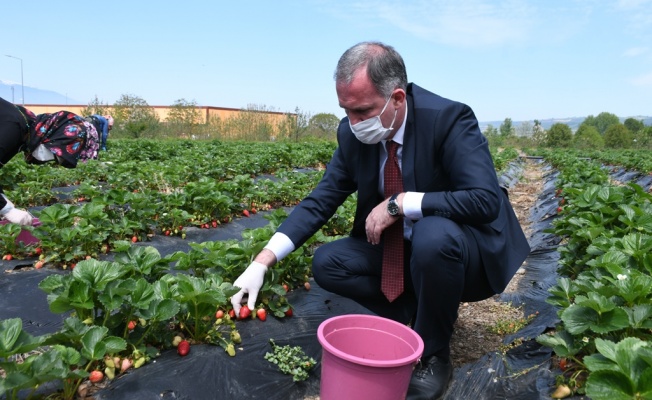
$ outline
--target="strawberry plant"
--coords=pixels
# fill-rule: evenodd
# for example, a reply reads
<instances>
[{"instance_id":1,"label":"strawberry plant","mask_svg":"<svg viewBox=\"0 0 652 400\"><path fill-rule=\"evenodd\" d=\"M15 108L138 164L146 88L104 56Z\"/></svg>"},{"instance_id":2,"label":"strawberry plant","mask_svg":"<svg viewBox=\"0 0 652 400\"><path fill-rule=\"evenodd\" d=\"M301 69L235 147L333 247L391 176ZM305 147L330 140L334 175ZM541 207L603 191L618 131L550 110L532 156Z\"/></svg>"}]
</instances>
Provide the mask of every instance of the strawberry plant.
<instances>
[{"instance_id":1,"label":"strawberry plant","mask_svg":"<svg viewBox=\"0 0 652 400\"><path fill-rule=\"evenodd\" d=\"M189 182L184 188L187 197L187 201L185 210L192 215L197 224L202 224L214 220L218 220L225 216L229 215L233 204L233 198L223 193L220 183L206 177L204 177L195 182Z\"/></svg>"},{"instance_id":2,"label":"strawberry plant","mask_svg":"<svg viewBox=\"0 0 652 400\"><path fill-rule=\"evenodd\" d=\"M21 246L21 243L16 244L16 240L20 234L23 229L30 229L30 227L23 227L17 224L9 223L0 224L0 246L3 250L3 255L9 254L14 255L19 254L23 252L24 246Z\"/></svg>"},{"instance_id":3,"label":"strawberry plant","mask_svg":"<svg viewBox=\"0 0 652 400\"><path fill-rule=\"evenodd\" d=\"M297 346L291 347L290 345L278 346L272 338L269 341L273 349L271 353L267 352L264 357L264 359L278 366L279 370L285 374L292 375L294 383L295 382L303 381L309 378L309 371L313 369L317 362L312 358L306 355L301 347Z\"/></svg>"},{"instance_id":4,"label":"strawberry plant","mask_svg":"<svg viewBox=\"0 0 652 400\"><path fill-rule=\"evenodd\" d=\"M224 282L221 276L213 274L206 275L204 278L200 278L183 274L178 274L173 277L168 278L170 294L180 304L181 308L178 318L179 326L183 332L187 334L196 341L206 341L210 342L216 338L205 340L212 327L216 306L226 306L229 297L236 293L238 289L233 287L230 283Z\"/></svg>"},{"instance_id":5,"label":"strawberry plant","mask_svg":"<svg viewBox=\"0 0 652 400\"><path fill-rule=\"evenodd\" d=\"M652 375L652 343L631 337L624 339L617 343L608 340L596 339L596 348L599 353L584 357L584 363L591 372L586 383L586 394L591 398L597 400L608 400L620 398L637 399L649 398L652 393L652 386L650 379Z\"/></svg>"},{"instance_id":6,"label":"strawberry plant","mask_svg":"<svg viewBox=\"0 0 652 400\"><path fill-rule=\"evenodd\" d=\"M649 369L652 304L648 295L652 290L652 196L636 184L616 186L609 185L603 171L595 172L601 167L583 162L571 162L567 154L559 164L563 175L564 215L553 222L553 227L548 231L562 237L563 244L560 248L560 276L556 285L550 288L547 302L558 307L561 323L555 332L538 336L537 341L550 347L566 361L558 381L560 390L581 394L585 393L593 398L643 398L650 391L649 374L640 372Z\"/></svg>"}]
</instances>

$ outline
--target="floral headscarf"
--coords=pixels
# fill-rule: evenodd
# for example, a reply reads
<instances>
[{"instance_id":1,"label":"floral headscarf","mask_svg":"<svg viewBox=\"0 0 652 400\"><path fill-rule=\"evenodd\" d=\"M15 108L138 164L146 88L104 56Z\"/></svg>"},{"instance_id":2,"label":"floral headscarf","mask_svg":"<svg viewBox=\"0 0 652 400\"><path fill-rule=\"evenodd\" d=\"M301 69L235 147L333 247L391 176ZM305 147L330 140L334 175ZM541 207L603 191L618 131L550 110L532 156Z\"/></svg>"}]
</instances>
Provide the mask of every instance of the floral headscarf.
<instances>
[{"instance_id":1,"label":"floral headscarf","mask_svg":"<svg viewBox=\"0 0 652 400\"><path fill-rule=\"evenodd\" d=\"M99 146L98 133L93 126L80 116L68 111L60 111L52 114L42 114L34 116L33 112L28 113L27 118L30 119L28 137L25 147L25 158L28 163L39 163L32 154L35 149L42 144L55 155L56 161L63 166L69 168L76 167L78 160L96 159Z\"/></svg>"}]
</instances>

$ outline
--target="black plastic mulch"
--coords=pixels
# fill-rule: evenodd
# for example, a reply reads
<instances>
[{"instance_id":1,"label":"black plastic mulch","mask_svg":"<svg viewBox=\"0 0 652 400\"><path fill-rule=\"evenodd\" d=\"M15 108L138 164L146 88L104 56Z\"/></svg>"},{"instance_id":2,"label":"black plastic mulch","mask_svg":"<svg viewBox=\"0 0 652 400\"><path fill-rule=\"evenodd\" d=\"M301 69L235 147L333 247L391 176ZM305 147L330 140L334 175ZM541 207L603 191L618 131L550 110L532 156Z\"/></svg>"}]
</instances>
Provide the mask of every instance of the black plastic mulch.
<instances>
[{"instance_id":1,"label":"black plastic mulch","mask_svg":"<svg viewBox=\"0 0 652 400\"><path fill-rule=\"evenodd\" d=\"M294 307L294 317L279 319L270 316L265 322L255 320L238 322L238 329L242 337L242 344L235 357L229 357L220 346L194 345L187 357L179 357L173 349L165 351L151 363L122 375L96 394L95 398L104 400L141 399L226 399L237 398L293 400L319 395L321 348L316 333L321 322L333 316L355 313L370 313L355 302L327 292L313 282L310 291L299 289L288 293L288 299ZM538 316L526 327L502 340L505 345L522 342L504 353L488 353L476 362L456 366L452 383L446 395L446 400L461 399L549 399L559 372L551 364L552 351L536 343L535 338L555 326L558 320L555 308L545 302L550 287L556 283L559 239L543 232L555 219L557 200L554 195L556 172L545 166L546 170L544 188L531 211L532 233L529 239L532 251L524 267L525 271L515 292L501 294L499 300L523 307L526 316L538 311ZM24 322L24 329L33 335L51 333L59 329L65 316L49 313L45 294L38 289L37 284L49 274L68 272L43 269L39 270L8 272L21 265L31 265L33 260L13 261L0 263L5 271L0 277L0 319L20 317ZM213 240L241 239L242 229L266 226L268 221L260 213L250 218L237 219L232 223L208 230L189 228L186 240L172 237L158 236L143 245L155 246L163 256L175 251L189 251L188 242L203 242ZM307 354L319 362L307 381L294 383L291 376L282 374L275 366L264 359L265 353L272 351L269 340L273 338L278 345L300 346ZM646 188L652 184L652 177L620 170L612 170L613 175L623 182L633 181ZM522 164L514 163L501 179L501 183L509 187L517 183Z\"/></svg>"}]
</instances>

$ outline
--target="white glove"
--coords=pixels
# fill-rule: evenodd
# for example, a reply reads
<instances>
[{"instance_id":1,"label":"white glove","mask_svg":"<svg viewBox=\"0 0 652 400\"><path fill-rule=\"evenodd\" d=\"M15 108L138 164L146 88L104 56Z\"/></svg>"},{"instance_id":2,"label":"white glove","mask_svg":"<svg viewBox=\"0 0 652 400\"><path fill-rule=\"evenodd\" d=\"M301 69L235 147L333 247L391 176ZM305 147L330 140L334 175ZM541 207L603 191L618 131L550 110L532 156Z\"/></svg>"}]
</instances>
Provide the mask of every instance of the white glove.
<instances>
[{"instance_id":1,"label":"white glove","mask_svg":"<svg viewBox=\"0 0 652 400\"><path fill-rule=\"evenodd\" d=\"M263 284L265 275L267 271L267 266L254 260L246 269L234 282L233 286L241 288L239 292L232 296L231 301L236 316L238 316L240 311L242 298L245 293L248 293L248 299L247 304L249 308L253 313L259 291Z\"/></svg>"},{"instance_id":2,"label":"white glove","mask_svg":"<svg viewBox=\"0 0 652 400\"><path fill-rule=\"evenodd\" d=\"M22 210L16 209L13 203L3 195L7 203L5 207L0 210L0 214L6 219L12 223L23 225L32 225L32 216L29 212Z\"/></svg>"}]
</instances>

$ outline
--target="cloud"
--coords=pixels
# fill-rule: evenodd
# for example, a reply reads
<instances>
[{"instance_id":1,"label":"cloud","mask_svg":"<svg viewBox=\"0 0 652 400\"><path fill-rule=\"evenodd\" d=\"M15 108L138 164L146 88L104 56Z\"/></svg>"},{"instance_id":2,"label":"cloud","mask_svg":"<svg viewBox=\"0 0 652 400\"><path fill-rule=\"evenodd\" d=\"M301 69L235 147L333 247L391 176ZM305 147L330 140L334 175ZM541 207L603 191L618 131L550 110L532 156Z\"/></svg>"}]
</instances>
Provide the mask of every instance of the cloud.
<instances>
[{"instance_id":1,"label":"cloud","mask_svg":"<svg viewBox=\"0 0 652 400\"><path fill-rule=\"evenodd\" d=\"M634 47L627 49L623 54L623 56L628 57L637 57L643 55L649 51L650 50L646 47Z\"/></svg>"},{"instance_id":2,"label":"cloud","mask_svg":"<svg viewBox=\"0 0 652 400\"><path fill-rule=\"evenodd\" d=\"M625 14L625 18L629 21L629 25L628 29L644 37L649 38L649 30L652 25L652 0L617 0L615 8L616 6L616 10Z\"/></svg>"},{"instance_id":3,"label":"cloud","mask_svg":"<svg viewBox=\"0 0 652 400\"><path fill-rule=\"evenodd\" d=\"M543 44L563 42L583 28L590 20L591 13L602 5L601 0L556 0L539 5L535 2L523 0L414 0L407 2L394 2L387 0L355 0L347 5L346 11L323 0L315 0L322 11L360 27L369 26L376 28L385 25L387 30L398 29L420 39L452 47L477 48L493 48L515 45L537 46Z\"/></svg>"},{"instance_id":4,"label":"cloud","mask_svg":"<svg viewBox=\"0 0 652 400\"><path fill-rule=\"evenodd\" d=\"M635 86L643 87L652 86L652 72L649 73L637 76L630 80L630 83Z\"/></svg>"},{"instance_id":5,"label":"cloud","mask_svg":"<svg viewBox=\"0 0 652 400\"><path fill-rule=\"evenodd\" d=\"M473 0L441 1L435 2L422 0L398 6L394 3L385 2L375 3L375 9L379 17L401 29L422 39L453 46L476 47L492 46L521 41L527 36L528 28L531 22L532 9L523 1L501 1Z\"/></svg>"}]
</instances>

